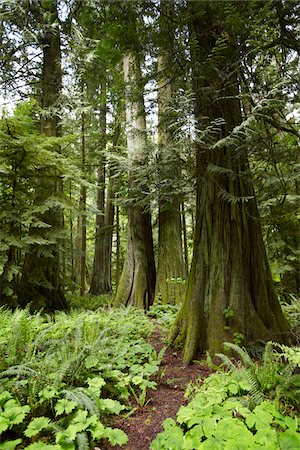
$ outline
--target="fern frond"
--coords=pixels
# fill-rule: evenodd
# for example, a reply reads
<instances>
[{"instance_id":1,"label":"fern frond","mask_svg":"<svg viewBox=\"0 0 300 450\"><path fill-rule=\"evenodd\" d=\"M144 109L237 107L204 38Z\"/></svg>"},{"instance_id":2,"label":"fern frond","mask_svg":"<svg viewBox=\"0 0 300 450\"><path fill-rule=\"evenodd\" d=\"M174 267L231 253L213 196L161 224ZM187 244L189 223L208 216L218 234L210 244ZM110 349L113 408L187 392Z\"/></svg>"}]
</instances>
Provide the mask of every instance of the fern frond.
<instances>
[{"instance_id":1,"label":"fern frond","mask_svg":"<svg viewBox=\"0 0 300 450\"><path fill-rule=\"evenodd\" d=\"M29 367L24 365L17 365L9 368L5 370L0 373L0 378L9 377L24 377L26 378L36 376L39 374L36 371Z\"/></svg>"},{"instance_id":2,"label":"fern frond","mask_svg":"<svg viewBox=\"0 0 300 450\"><path fill-rule=\"evenodd\" d=\"M99 407L98 407L96 399L92 394L85 389L83 388L76 388L72 390L64 390L63 393L66 399L72 401L76 402L78 406L84 409L88 410L91 415L96 414L99 418L100 412Z\"/></svg>"},{"instance_id":3,"label":"fern frond","mask_svg":"<svg viewBox=\"0 0 300 450\"><path fill-rule=\"evenodd\" d=\"M243 367L241 370L245 378L250 384L251 385L250 394L251 399L255 405L257 405L261 403L264 399L260 391L260 387L257 379L254 372L251 370L247 368Z\"/></svg>"},{"instance_id":4,"label":"fern frond","mask_svg":"<svg viewBox=\"0 0 300 450\"><path fill-rule=\"evenodd\" d=\"M87 433L83 432L82 433L78 433L76 437L77 446L78 450L88 450L90 449L88 435L87 437Z\"/></svg>"},{"instance_id":5,"label":"fern frond","mask_svg":"<svg viewBox=\"0 0 300 450\"><path fill-rule=\"evenodd\" d=\"M220 358L223 362L230 370L235 372L239 370L238 369L232 362L229 357L221 353L219 355L219 353L215 355Z\"/></svg>"},{"instance_id":6,"label":"fern frond","mask_svg":"<svg viewBox=\"0 0 300 450\"><path fill-rule=\"evenodd\" d=\"M236 196L230 193L224 189L222 188L219 189L218 195L220 198L233 204L242 203L246 203L250 200L254 199L254 196Z\"/></svg>"},{"instance_id":7,"label":"fern frond","mask_svg":"<svg viewBox=\"0 0 300 450\"><path fill-rule=\"evenodd\" d=\"M226 342L222 345L224 345L224 348L231 350L232 350L237 353L240 357L243 364L247 367L249 367L253 369L256 367L254 362L252 360L247 351L236 344L230 342Z\"/></svg>"}]
</instances>

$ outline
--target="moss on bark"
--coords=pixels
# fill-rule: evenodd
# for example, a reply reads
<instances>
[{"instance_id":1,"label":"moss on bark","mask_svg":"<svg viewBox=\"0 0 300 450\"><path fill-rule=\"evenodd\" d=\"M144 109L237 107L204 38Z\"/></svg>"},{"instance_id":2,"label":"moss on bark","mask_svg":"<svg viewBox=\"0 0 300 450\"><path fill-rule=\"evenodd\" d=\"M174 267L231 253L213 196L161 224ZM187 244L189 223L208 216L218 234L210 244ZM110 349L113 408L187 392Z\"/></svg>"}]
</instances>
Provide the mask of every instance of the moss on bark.
<instances>
[{"instance_id":1,"label":"moss on bark","mask_svg":"<svg viewBox=\"0 0 300 450\"><path fill-rule=\"evenodd\" d=\"M184 359L188 363L199 353L207 350L212 354L221 350L224 341L238 338L244 344L261 340L266 341L270 339L287 343L289 329L276 296L269 268L261 231L260 220L248 165L247 149L242 147L237 148L225 142L222 147L214 150L198 146L197 155L197 194L196 223L193 258L185 301L171 333L171 343L184 345ZM213 65L223 64L213 79L210 72L211 56L217 38L226 29L221 26L224 11L221 2L215 3L204 1L196 9L194 2L189 2L191 15L190 31L193 62L193 82L196 99L195 113L199 121L199 127L203 126L203 117L213 120L223 116L225 123L220 130L220 139L228 136L235 127L241 123L238 83L230 62L235 63L235 59L238 55L230 37L226 48L220 51L223 57L213 61ZM210 171L211 166L221 168L216 171ZM228 82L224 83L224 73Z\"/></svg>"}]
</instances>

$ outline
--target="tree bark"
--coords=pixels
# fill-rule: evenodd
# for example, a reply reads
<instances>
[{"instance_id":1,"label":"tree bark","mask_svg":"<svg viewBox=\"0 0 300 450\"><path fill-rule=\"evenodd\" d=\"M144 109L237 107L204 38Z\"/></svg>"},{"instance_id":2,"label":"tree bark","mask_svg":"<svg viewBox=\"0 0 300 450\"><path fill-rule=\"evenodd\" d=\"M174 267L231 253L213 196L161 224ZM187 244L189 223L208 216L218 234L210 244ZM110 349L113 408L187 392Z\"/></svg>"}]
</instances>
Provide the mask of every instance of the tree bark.
<instances>
[{"instance_id":1,"label":"tree bark","mask_svg":"<svg viewBox=\"0 0 300 450\"><path fill-rule=\"evenodd\" d=\"M145 108L144 110L143 96L139 89L141 78L141 74L139 62L135 53L129 51L124 58L124 78L126 86L126 113L127 135L128 159L129 169L128 178L129 190L136 193L139 198L132 200L128 210L128 227L127 246L123 270L118 287L115 300L116 305L133 306L148 309L153 302L155 286L155 269L152 234L151 217L149 205L143 205L145 202L144 195L138 181L138 174L145 161L146 131Z\"/></svg>"},{"instance_id":2,"label":"tree bark","mask_svg":"<svg viewBox=\"0 0 300 450\"><path fill-rule=\"evenodd\" d=\"M182 302L184 291L184 284L185 272L181 239L180 202L179 195L173 192L162 192L159 201L158 226L159 226L157 274L156 283L156 299L164 304L178 304ZM174 94L174 83L175 75L172 71L173 63L172 53L173 53L172 45L174 38L173 22L174 10L173 0L161 0L160 7L161 11L160 24L160 49L158 59L158 134L160 179L168 180L168 184L172 186L172 180L177 179L180 175L177 162L172 156L174 144L170 125L172 120L171 107Z\"/></svg>"},{"instance_id":3,"label":"tree bark","mask_svg":"<svg viewBox=\"0 0 300 450\"><path fill-rule=\"evenodd\" d=\"M63 229L63 213L60 206L53 207L49 206L47 211L41 215L41 220L50 226L46 229L32 229L32 234L48 239L51 243L43 248L37 244L33 244L25 257L20 285L18 293L18 302L22 307L31 302L31 310L43 309L48 312L67 308L67 303L64 295L64 291L61 268L61 240L59 236ZM57 1L53 0L43 7L44 13L50 15L50 22L44 25L43 42L42 95L42 108L48 111L42 116L41 125L41 132L49 137L58 137L62 134L58 112L62 82L61 65L60 34L58 26ZM55 168L46 168L45 174L40 183L36 201L37 205L43 205L53 197L60 198L62 191L62 182ZM53 145L53 152L60 151L57 147Z\"/></svg>"},{"instance_id":4,"label":"tree bark","mask_svg":"<svg viewBox=\"0 0 300 450\"><path fill-rule=\"evenodd\" d=\"M83 296L85 294L86 284L86 221L86 208L87 188L84 184L81 187L81 191L79 204L80 224L81 224L80 229L80 296ZM84 181L86 177L86 156L85 133L85 117L83 111L82 115L81 134L82 165L82 177Z\"/></svg>"},{"instance_id":5,"label":"tree bark","mask_svg":"<svg viewBox=\"0 0 300 450\"><path fill-rule=\"evenodd\" d=\"M252 181L250 177L246 149L227 144L215 150L198 145L197 158L197 190L196 223L193 257L185 301L174 326L171 337L172 343L184 345L184 360L188 363L200 352L207 350L212 354L221 350L223 342L238 338L245 344L261 340L287 341L289 329L276 296L266 255ZM193 69L193 82L196 100L195 113L199 127L203 126L203 119L209 121L222 117L226 120L220 134L220 138L227 136L241 121L241 113L237 77L232 70L231 62L237 53L229 38L226 49L213 62L213 73L210 59L218 37L224 31L223 24L224 10L221 2L214 3L206 1L196 5L190 0L189 5L191 14L190 35ZM225 170L211 172L211 165ZM248 197L248 201L235 200Z\"/></svg>"},{"instance_id":6,"label":"tree bark","mask_svg":"<svg viewBox=\"0 0 300 450\"><path fill-rule=\"evenodd\" d=\"M92 280L90 290L90 294L95 295L99 295L111 292L112 288L112 241L113 235L114 213L115 181L111 174L112 170L109 166L108 180L106 192L106 199L104 203L105 194L104 187L105 182L103 166L104 163L102 158L99 168L98 185L98 200L97 207L101 212L96 219L96 228L95 249ZM105 101L102 106L102 124L101 128L103 137L106 130L106 89L105 91ZM120 134L119 117L116 117L116 122L113 143L113 147L117 146Z\"/></svg>"}]
</instances>

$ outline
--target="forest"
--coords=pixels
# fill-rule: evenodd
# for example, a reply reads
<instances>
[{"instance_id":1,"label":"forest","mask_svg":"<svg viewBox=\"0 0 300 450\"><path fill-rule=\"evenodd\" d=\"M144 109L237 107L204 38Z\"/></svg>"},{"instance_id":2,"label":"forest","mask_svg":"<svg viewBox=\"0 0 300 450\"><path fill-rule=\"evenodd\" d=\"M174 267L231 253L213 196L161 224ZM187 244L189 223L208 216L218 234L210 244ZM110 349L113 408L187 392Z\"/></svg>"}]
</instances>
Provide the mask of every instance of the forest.
<instances>
[{"instance_id":1,"label":"forest","mask_svg":"<svg viewBox=\"0 0 300 450\"><path fill-rule=\"evenodd\" d=\"M300 63L300 2L292 0L0 0L0 450L108 450L113 448L128 450L253 450L300 449L299 407L300 403L300 229L299 225L300 113L299 83Z\"/></svg>"}]
</instances>

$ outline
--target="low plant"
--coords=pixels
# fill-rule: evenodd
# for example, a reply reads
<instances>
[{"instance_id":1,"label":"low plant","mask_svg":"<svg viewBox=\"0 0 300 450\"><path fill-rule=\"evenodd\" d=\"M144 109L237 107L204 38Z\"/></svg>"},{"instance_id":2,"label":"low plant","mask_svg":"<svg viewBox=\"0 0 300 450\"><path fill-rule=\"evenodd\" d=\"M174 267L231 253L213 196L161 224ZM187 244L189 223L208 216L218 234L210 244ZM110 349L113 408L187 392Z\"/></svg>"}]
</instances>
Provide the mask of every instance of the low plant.
<instances>
[{"instance_id":1,"label":"low plant","mask_svg":"<svg viewBox=\"0 0 300 450\"><path fill-rule=\"evenodd\" d=\"M240 450L264 448L268 450L285 449L295 449L300 447L300 435L295 400L299 391L299 376L294 373L295 367L299 365L299 349L291 349L271 343L266 346L262 363L254 363L248 353L235 344L227 343L226 348L238 353L240 361L237 366L227 355L218 355L229 371L220 371L210 376L203 381L199 381L192 387L188 387L187 395L193 396L189 404L179 409L176 421L172 419L166 419L164 423L164 431L158 434L150 446L151 450L174 450L213 449ZM293 394L288 393L292 384L295 388Z\"/></svg>"},{"instance_id":2,"label":"low plant","mask_svg":"<svg viewBox=\"0 0 300 450\"><path fill-rule=\"evenodd\" d=\"M28 310L17 310L13 313L6 310L0 310L0 324L6 324L0 330L0 397L2 401L0 413L0 433L1 449L12 450L16 447L34 449L50 448L72 450L73 448L88 449L102 439L108 439L112 445L122 445L128 439L123 431L109 427L109 416L131 408L127 401L133 391L141 404L145 401L147 389L155 389L155 382L151 380L152 375L159 369L160 357L144 339L152 332L153 326L143 312L135 309L111 309L103 308L96 311L72 311L68 314L60 312L53 316L31 315Z\"/></svg>"},{"instance_id":3,"label":"low plant","mask_svg":"<svg viewBox=\"0 0 300 450\"><path fill-rule=\"evenodd\" d=\"M161 304L154 304L156 305L150 307L148 314L148 316L153 317L154 317L159 325L169 329L172 326L179 311L179 305Z\"/></svg>"}]
</instances>

